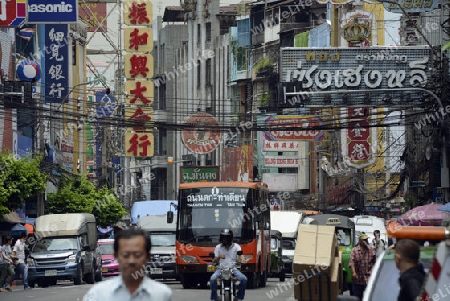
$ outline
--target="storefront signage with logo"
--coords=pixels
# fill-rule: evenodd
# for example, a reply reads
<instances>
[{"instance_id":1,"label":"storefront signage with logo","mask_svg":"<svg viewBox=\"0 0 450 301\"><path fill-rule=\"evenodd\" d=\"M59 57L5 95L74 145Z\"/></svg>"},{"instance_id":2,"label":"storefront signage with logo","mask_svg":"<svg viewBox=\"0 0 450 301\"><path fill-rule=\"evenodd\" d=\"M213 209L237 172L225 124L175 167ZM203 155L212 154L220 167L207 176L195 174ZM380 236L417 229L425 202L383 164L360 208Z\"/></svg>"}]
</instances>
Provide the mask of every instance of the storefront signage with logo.
<instances>
[{"instance_id":1,"label":"storefront signage with logo","mask_svg":"<svg viewBox=\"0 0 450 301\"><path fill-rule=\"evenodd\" d=\"M205 181L209 182L214 181L219 181L219 166L205 166L189 167L185 167L181 166L180 169L180 183L187 183Z\"/></svg>"},{"instance_id":2,"label":"storefront signage with logo","mask_svg":"<svg viewBox=\"0 0 450 301\"><path fill-rule=\"evenodd\" d=\"M270 130L264 132L266 140L272 141L295 140L313 140L317 141L323 138L323 131L319 129L323 122L318 116L293 116L284 115L280 116L270 116L263 121L265 125L269 126Z\"/></svg>"},{"instance_id":3,"label":"storefront signage with logo","mask_svg":"<svg viewBox=\"0 0 450 301\"><path fill-rule=\"evenodd\" d=\"M207 113L197 113L190 116L186 119L184 123L186 127L185 128L182 133L182 139L185 146L192 152L196 154L204 154L209 153L215 150L218 146L220 142L221 136L221 132L217 120L211 115Z\"/></svg>"},{"instance_id":4,"label":"storefront signage with logo","mask_svg":"<svg viewBox=\"0 0 450 301\"><path fill-rule=\"evenodd\" d=\"M76 23L78 20L78 1L76 0L28 0L28 9L27 7L28 14L27 23L32 24L43 23L47 24L54 23Z\"/></svg>"}]
</instances>

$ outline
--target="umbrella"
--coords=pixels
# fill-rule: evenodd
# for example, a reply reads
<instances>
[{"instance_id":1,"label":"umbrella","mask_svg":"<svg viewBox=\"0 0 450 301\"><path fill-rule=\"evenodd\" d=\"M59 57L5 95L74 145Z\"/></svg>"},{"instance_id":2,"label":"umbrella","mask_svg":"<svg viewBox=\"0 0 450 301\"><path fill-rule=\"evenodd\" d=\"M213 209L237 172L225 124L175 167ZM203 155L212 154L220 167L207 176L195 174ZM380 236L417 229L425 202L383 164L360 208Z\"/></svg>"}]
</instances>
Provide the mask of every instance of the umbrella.
<instances>
[{"instance_id":1,"label":"umbrella","mask_svg":"<svg viewBox=\"0 0 450 301\"><path fill-rule=\"evenodd\" d=\"M446 203L445 205L439 207L438 210L441 211L445 212L450 213L450 203Z\"/></svg>"},{"instance_id":2,"label":"umbrella","mask_svg":"<svg viewBox=\"0 0 450 301\"><path fill-rule=\"evenodd\" d=\"M425 205L416 207L408 211L399 217L397 221L397 225L408 226L440 226L442 221L450 216L450 214L437 209L443 206L441 205L443 204L432 203Z\"/></svg>"}]
</instances>

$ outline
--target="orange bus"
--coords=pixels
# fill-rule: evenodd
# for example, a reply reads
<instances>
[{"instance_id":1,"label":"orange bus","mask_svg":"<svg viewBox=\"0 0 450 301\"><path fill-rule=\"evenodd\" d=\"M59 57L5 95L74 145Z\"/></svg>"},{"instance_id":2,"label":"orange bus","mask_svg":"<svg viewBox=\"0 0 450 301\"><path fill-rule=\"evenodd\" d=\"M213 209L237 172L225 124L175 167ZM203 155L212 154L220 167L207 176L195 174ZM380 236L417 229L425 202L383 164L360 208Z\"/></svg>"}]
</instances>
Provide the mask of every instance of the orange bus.
<instances>
[{"instance_id":1,"label":"orange bus","mask_svg":"<svg viewBox=\"0 0 450 301\"><path fill-rule=\"evenodd\" d=\"M220 231L225 228L231 229L234 234L234 241L240 245L247 263L241 264L241 270L248 278L248 288L265 287L270 267L270 212L269 193L267 185L254 182L194 182L179 185L177 212L176 241L176 265L177 273L180 277L183 288L190 288L195 287L199 284L205 288L213 272L212 259L209 254L214 251L215 247L219 242ZM169 211L168 222L174 216Z\"/></svg>"}]
</instances>

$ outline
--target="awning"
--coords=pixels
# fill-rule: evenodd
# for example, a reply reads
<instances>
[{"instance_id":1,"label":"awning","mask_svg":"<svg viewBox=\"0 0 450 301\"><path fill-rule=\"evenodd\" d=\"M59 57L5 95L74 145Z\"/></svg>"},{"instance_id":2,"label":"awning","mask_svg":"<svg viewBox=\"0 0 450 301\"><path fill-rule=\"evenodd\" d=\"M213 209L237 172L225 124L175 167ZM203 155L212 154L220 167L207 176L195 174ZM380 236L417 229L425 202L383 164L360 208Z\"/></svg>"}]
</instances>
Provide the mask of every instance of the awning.
<instances>
[{"instance_id":1,"label":"awning","mask_svg":"<svg viewBox=\"0 0 450 301\"><path fill-rule=\"evenodd\" d=\"M16 212L11 212L7 214L4 214L3 217L3 221L9 223L20 223L22 222L19 216Z\"/></svg>"},{"instance_id":2,"label":"awning","mask_svg":"<svg viewBox=\"0 0 450 301\"><path fill-rule=\"evenodd\" d=\"M14 237L20 237L22 233L23 233L27 234L28 232L27 228L26 228L22 225L20 223L16 223L18 224L13 225L10 231L11 231L11 236Z\"/></svg>"}]
</instances>

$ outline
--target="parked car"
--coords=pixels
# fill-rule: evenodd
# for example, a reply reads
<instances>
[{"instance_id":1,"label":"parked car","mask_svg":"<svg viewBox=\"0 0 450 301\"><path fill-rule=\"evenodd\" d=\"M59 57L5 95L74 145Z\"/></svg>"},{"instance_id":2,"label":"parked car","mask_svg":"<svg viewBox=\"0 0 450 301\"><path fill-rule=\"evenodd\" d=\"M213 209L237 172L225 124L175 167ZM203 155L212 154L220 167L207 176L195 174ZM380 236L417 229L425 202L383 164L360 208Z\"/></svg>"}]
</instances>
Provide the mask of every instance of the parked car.
<instances>
[{"instance_id":1,"label":"parked car","mask_svg":"<svg viewBox=\"0 0 450 301\"><path fill-rule=\"evenodd\" d=\"M105 276L115 276L119 275L119 271L118 264L114 257L114 239L101 239L99 240L98 241L98 246L101 253L102 261L102 275Z\"/></svg>"}]
</instances>

